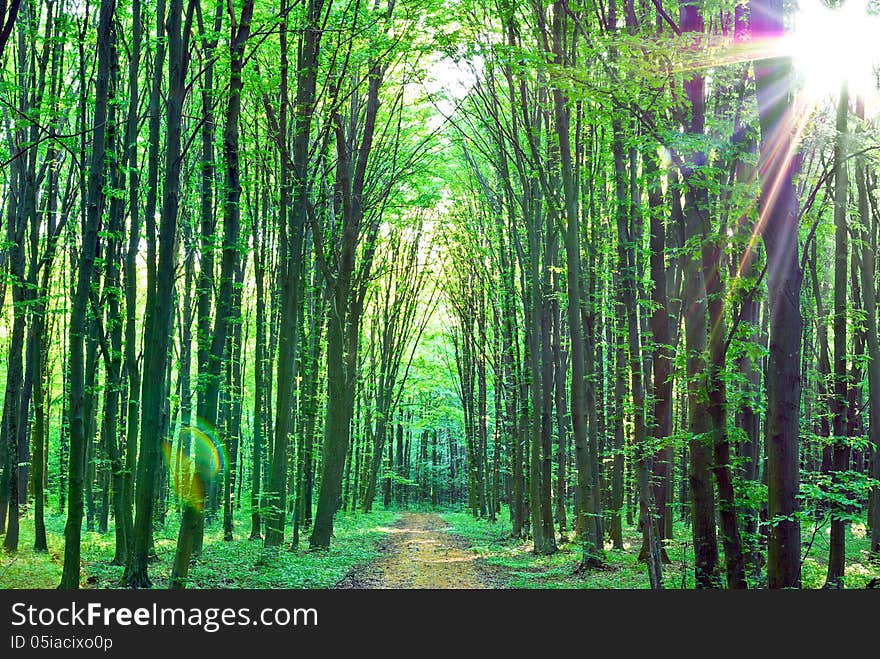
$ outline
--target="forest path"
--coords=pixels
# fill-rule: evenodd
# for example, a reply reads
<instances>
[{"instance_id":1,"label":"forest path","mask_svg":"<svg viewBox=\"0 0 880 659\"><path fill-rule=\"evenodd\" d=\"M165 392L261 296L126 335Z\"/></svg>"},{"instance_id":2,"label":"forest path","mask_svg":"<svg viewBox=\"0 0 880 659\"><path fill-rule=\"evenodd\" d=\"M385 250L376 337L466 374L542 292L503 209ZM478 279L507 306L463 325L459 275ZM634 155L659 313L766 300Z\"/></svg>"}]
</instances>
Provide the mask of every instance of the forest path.
<instances>
[{"instance_id":1,"label":"forest path","mask_svg":"<svg viewBox=\"0 0 880 659\"><path fill-rule=\"evenodd\" d=\"M492 569L477 563L478 558L464 539L446 533L449 525L436 514L407 512L394 525L387 537L379 543L380 557L371 563L357 568L347 575L336 587L346 589L477 589L498 588L503 580L498 578Z\"/></svg>"}]
</instances>

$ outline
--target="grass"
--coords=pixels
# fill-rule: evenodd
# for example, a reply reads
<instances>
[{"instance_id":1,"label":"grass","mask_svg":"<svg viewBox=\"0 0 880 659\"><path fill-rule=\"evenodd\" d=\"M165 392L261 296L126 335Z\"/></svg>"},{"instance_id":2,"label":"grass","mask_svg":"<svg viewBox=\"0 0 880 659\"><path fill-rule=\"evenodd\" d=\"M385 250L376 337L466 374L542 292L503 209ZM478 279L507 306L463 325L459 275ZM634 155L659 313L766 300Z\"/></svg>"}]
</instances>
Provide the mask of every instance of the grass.
<instances>
[{"instance_id":1,"label":"grass","mask_svg":"<svg viewBox=\"0 0 880 659\"><path fill-rule=\"evenodd\" d=\"M642 536L635 526L623 526L624 550L614 550L606 543L605 552L606 568L574 574L582 555L578 543L558 541L560 551L550 556L533 555L531 542L511 538L511 525L506 507L495 522L475 519L469 512L448 512L440 514L450 527L449 532L467 539L472 549L490 565L500 568L507 576L507 587L523 589L645 589L649 586L645 565L637 560ZM671 564L664 566L664 584L666 588L694 588L690 528L678 521L674 527L675 539L666 545ZM850 588L862 588L871 578L880 576L880 565L868 560L869 543L863 525L854 524L847 531L846 579ZM802 572L803 587L809 589L821 588L825 580L830 533L827 527L822 527L813 535L814 527L805 524L803 530L803 545L805 553L812 538L812 543L803 563Z\"/></svg>"},{"instance_id":2,"label":"grass","mask_svg":"<svg viewBox=\"0 0 880 659\"><path fill-rule=\"evenodd\" d=\"M356 566L370 561L377 555L376 543L399 516L397 512L380 508L369 514L338 514L334 526L334 537L330 551L309 552L307 538L301 539L301 549L294 550L288 545L276 551L264 550L261 542L248 540L250 520L249 511L236 511L236 539L231 542L222 541L222 524L218 521L206 529L203 555L190 568L190 587L202 589L288 589L331 588ZM60 581L63 561L63 516L51 515L46 518L49 552L37 553L33 551L33 521L23 518L21 526L20 551L14 556L0 552L0 589L55 589ZM124 567L111 565L115 540L112 526L109 533L84 532L82 538L82 559L81 588L118 588ZM169 515L167 524L153 534L158 560L150 565L150 575L156 588L166 587L174 555L178 529L175 516Z\"/></svg>"},{"instance_id":3,"label":"grass","mask_svg":"<svg viewBox=\"0 0 880 659\"><path fill-rule=\"evenodd\" d=\"M338 514L335 524L335 535L330 552L307 552L307 537L296 551L287 546L278 551L265 551L260 542L248 541L249 511L236 512L236 540L224 543L219 520L207 529L203 556L190 568L191 587L206 589L281 589L330 588L356 566L370 562L377 556L376 542L383 537L402 511L379 507L368 516L358 513ZM643 589L648 587L645 565L637 560L641 539L636 526L624 526L624 550L615 550L606 544L605 559L608 568L575 574L582 552L574 542L559 542L559 552L550 556L533 556L530 542L512 539L510 519L505 508L494 523L473 518L468 511L435 510L450 527L450 532L469 540L472 550L497 569L511 589ZM53 589L61 580L64 516L47 516L49 552L33 552L33 520L22 519L20 549L18 555L0 554L0 588ZM118 588L123 568L108 564L113 556L114 538L112 529L106 534L84 531L82 543L82 588ZM828 525L803 524L803 588L821 588L825 580L830 534ZM862 588L872 578L880 576L880 565L868 559L868 541L863 524L852 524L847 531L846 579L850 588ZM689 528L677 521L674 540L666 546L672 563L663 567L666 588L693 588L692 551ZM178 529L173 514L165 526L154 533L157 561L149 568L155 587L165 588L173 559Z\"/></svg>"}]
</instances>

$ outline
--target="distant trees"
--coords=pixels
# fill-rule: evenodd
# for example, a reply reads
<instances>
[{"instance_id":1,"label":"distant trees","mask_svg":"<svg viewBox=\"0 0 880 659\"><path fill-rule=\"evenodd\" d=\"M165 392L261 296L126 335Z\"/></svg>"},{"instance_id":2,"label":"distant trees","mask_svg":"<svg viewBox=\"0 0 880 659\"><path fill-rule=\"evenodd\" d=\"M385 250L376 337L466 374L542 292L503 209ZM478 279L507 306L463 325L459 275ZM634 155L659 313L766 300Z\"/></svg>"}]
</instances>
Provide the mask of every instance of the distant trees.
<instances>
[{"instance_id":1,"label":"distant trees","mask_svg":"<svg viewBox=\"0 0 880 659\"><path fill-rule=\"evenodd\" d=\"M419 218L416 225L405 234L406 242L398 235L390 236L385 251L388 266L373 300L374 314L371 319L376 335L376 345L370 368L374 369L375 391L372 412L375 424L372 434L371 457L361 504L363 512L370 513L377 491L379 472L393 417L399 408L417 346L435 307L433 300L429 297L426 304L425 295L433 295L426 290L428 284L429 264L424 262L426 246L423 237L423 220Z\"/></svg>"}]
</instances>

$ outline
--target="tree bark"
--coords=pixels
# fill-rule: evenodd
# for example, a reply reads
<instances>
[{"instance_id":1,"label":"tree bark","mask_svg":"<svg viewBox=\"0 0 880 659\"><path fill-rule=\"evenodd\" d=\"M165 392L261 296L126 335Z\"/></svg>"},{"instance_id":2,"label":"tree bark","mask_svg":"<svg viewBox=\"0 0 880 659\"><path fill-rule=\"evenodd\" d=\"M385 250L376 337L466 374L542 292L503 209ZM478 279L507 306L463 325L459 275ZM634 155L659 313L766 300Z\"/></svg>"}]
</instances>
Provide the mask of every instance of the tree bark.
<instances>
[{"instance_id":1,"label":"tree bark","mask_svg":"<svg viewBox=\"0 0 880 659\"><path fill-rule=\"evenodd\" d=\"M847 209L849 186L847 158L848 146L847 132L849 105L847 86L844 82L838 100L834 149L834 215L835 237L834 270L833 337L833 395L831 399L832 427L832 491L839 489L842 472L849 468L849 447L847 433L847 398L850 386L847 368L847 298L849 249L848 244ZM825 588L844 588L846 511L837 503L831 505L831 532L828 565Z\"/></svg>"},{"instance_id":2,"label":"tree bark","mask_svg":"<svg viewBox=\"0 0 880 659\"><path fill-rule=\"evenodd\" d=\"M85 382L83 345L88 324L86 316L90 289L94 271L94 263L98 248L103 195L107 108L113 29L112 21L115 9L115 0L101 0L97 33L98 55L98 69L96 79L91 161L89 166L87 207L82 230L82 247L77 268L77 282L71 309L69 331L69 392L70 460L68 474L68 515L65 530L65 546L63 570L59 589L75 589L79 588L81 528L83 513L83 483L87 438L84 414Z\"/></svg>"},{"instance_id":3,"label":"tree bark","mask_svg":"<svg viewBox=\"0 0 880 659\"><path fill-rule=\"evenodd\" d=\"M169 87L166 99L167 124L165 154L165 184L157 246L158 258L156 271L147 287L155 292L148 294L148 320L145 324L144 341L144 369L141 393L142 410L139 457L137 471L136 508L132 547L123 577L124 584L133 588L151 587L148 568L151 545L151 529L156 492L160 444L164 439L163 424L167 369L171 343L173 291L179 209L181 161L181 122L185 97L189 37L195 0L189 1L183 26L183 0L170 0L166 25L169 61Z\"/></svg>"},{"instance_id":4,"label":"tree bark","mask_svg":"<svg viewBox=\"0 0 880 659\"><path fill-rule=\"evenodd\" d=\"M790 131L792 115L791 80L791 60L787 57L773 57L755 62L755 77L761 133L759 170L763 173L759 206L761 221L760 231L767 251L767 280L770 303L769 334L770 353L767 366L767 388L768 392L766 430L768 512L771 522L768 544L767 578L769 588L800 588L800 524L797 514L797 498L799 490L799 419L801 386L800 363L803 320L800 311L800 296L803 277L798 259L798 212L795 189L792 182L794 146ZM751 0L752 38L763 39L781 38L784 34L782 0Z\"/></svg>"}]
</instances>

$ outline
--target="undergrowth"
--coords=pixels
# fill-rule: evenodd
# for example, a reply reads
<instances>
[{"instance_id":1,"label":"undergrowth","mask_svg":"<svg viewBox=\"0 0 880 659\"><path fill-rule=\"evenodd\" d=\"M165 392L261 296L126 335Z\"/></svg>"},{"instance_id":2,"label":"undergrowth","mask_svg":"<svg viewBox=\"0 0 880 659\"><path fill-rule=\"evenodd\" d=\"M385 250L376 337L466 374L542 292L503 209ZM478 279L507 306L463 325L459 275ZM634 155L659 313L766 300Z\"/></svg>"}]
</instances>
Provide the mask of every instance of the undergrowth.
<instances>
[{"instance_id":1,"label":"undergrowth","mask_svg":"<svg viewBox=\"0 0 880 659\"><path fill-rule=\"evenodd\" d=\"M615 550L606 542L603 568L577 571L583 553L580 546L570 540L562 542L557 534L558 551L549 557L532 554L532 541L512 538L508 510L505 506L495 522L474 518L469 511L441 513L441 517L449 524L449 532L467 539L472 549L489 565L498 567L507 574L507 587L523 589L644 589L649 587L645 564L637 560L642 538L636 526L623 525L623 550ZM678 520L674 528L674 539L665 545L671 563L663 566L664 586L670 589L694 588L693 553L689 527ZM848 588L863 588L872 578L880 576L880 565L868 559L869 542L863 525L853 524L847 530L846 582ZM805 589L821 588L825 581L830 531L820 528L816 534L811 526L803 525L805 559L802 565L802 584Z\"/></svg>"},{"instance_id":2,"label":"undergrowth","mask_svg":"<svg viewBox=\"0 0 880 659\"><path fill-rule=\"evenodd\" d=\"M288 544L276 550L265 550L261 541L249 541L250 516L248 511L237 511L235 541L224 542L221 521L216 521L206 529L203 554L191 565L189 587L201 589L288 589L331 588L356 566L369 562L377 556L376 543L400 515L396 511L378 508L369 515L357 513L337 515L334 525L334 538L329 551L308 552L308 534L303 535L298 550ZM49 589L57 587L61 577L64 547L63 536L64 516L52 515L46 518L49 552L33 552L33 522L23 518L18 554L0 553L0 589ZM124 567L111 565L115 540L112 526L108 533L84 532L82 538L82 559L81 588L119 588ZM157 559L149 569L154 588L165 588L173 561L178 529L170 515L167 524L153 533Z\"/></svg>"}]
</instances>

